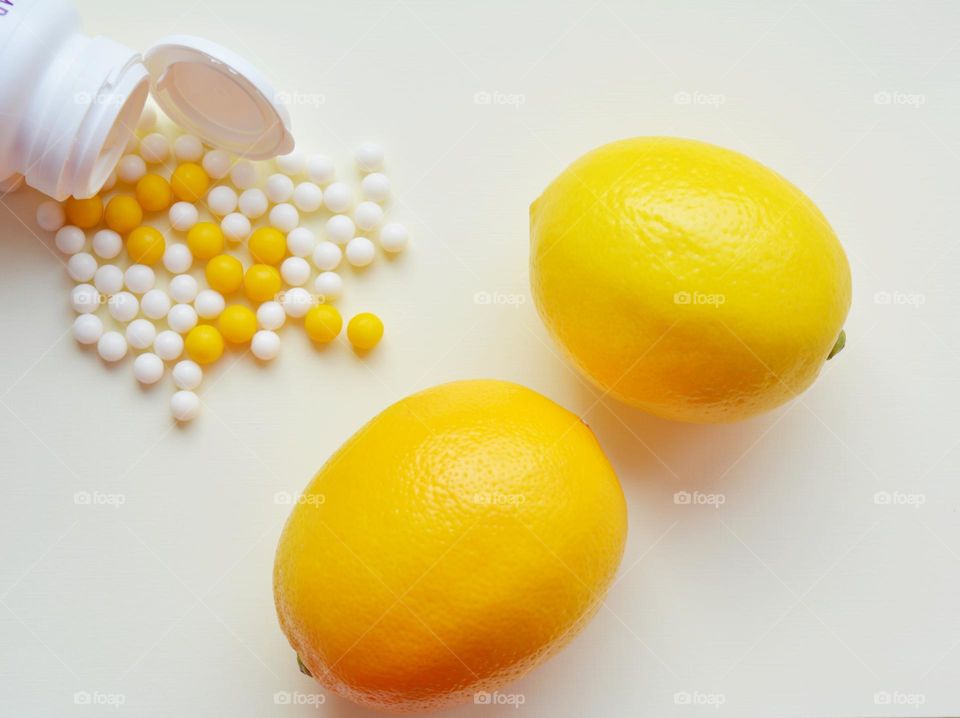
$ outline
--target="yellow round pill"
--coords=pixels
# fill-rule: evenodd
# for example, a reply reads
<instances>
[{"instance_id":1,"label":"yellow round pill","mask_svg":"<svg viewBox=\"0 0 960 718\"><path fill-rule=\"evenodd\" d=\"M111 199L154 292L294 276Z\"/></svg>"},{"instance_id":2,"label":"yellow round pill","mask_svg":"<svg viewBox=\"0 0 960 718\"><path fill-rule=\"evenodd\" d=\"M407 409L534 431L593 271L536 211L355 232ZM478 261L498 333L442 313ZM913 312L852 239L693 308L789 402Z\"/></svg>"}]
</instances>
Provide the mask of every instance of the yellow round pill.
<instances>
[{"instance_id":1,"label":"yellow round pill","mask_svg":"<svg viewBox=\"0 0 960 718\"><path fill-rule=\"evenodd\" d=\"M143 176L136 184L135 191L137 200L142 208L147 211L162 211L167 209L171 206L173 199L173 193L169 182L159 175L150 173Z\"/></svg>"},{"instance_id":2,"label":"yellow round pill","mask_svg":"<svg viewBox=\"0 0 960 718\"><path fill-rule=\"evenodd\" d=\"M218 320L219 329L224 339L232 343L244 343L249 341L257 331L257 321L255 313L247 307L242 305L230 305L223 311Z\"/></svg>"},{"instance_id":3,"label":"yellow round pill","mask_svg":"<svg viewBox=\"0 0 960 718\"><path fill-rule=\"evenodd\" d=\"M281 290L282 286L281 276L276 268L265 264L253 264L246 272L243 282L245 294L253 302L260 303L273 300Z\"/></svg>"},{"instance_id":4,"label":"yellow round pill","mask_svg":"<svg viewBox=\"0 0 960 718\"><path fill-rule=\"evenodd\" d=\"M253 232L248 241L248 248L255 261L266 264L275 265L280 264L287 252L286 239L283 233L272 227L261 227Z\"/></svg>"},{"instance_id":5,"label":"yellow round pill","mask_svg":"<svg viewBox=\"0 0 960 718\"><path fill-rule=\"evenodd\" d=\"M224 339L219 330L211 325L198 325L189 331L185 339L184 346L189 357L200 364L209 364L215 362L222 356L224 348Z\"/></svg>"},{"instance_id":6,"label":"yellow round pill","mask_svg":"<svg viewBox=\"0 0 960 718\"><path fill-rule=\"evenodd\" d=\"M143 218L143 211L140 205L134 197L127 195L118 195L109 200L104 211L104 219L107 227L121 235L125 235L141 225Z\"/></svg>"},{"instance_id":7,"label":"yellow round pill","mask_svg":"<svg viewBox=\"0 0 960 718\"><path fill-rule=\"evenodd\" d=\"M187 244L194 257L203 260L209 259L221 253L224 246L224 237L220 226L211 222L198 222L187 233Z\"/></svg>"},{"instance_id":8,"label":"yellow round pill","mask_svg":"<svg viewBox=\"0 0 960 718\"><path fill-rule=\"evenodd\" d=\"M190 162L186 162L179 165L174 171L170 181L172 192L178 200L194 203L206 195L210 182L208 175L200 165Z\"/></svg>"},{"instance_id":9,"label":"yellow round pill","mask_svg":"<svg viewBox=\"0 0 960 718\"><path fill-rule=\"evenodd\" d=\"M103 204L102 200L99 196L95 196L88 199L77 199L73 197L69 197L66 201L65 206L65 212L68 223L83 229L88 229L97 225L100 221L103 215Z\"/></svg>"},{"instance_id":10,"label":"yellow round pill","mask_svg":"<svg viewBox=\"0 0 960 718\"><path fill-rule=\"evenodd\" d=\"M224 295L236 292L243 285L244 273L242 263L235 257L225 254L220 254L210 259L205 268L205 273L209 286Z\"/></svg>"},{"instance_id":11,"label":"yellow round pill","mask_svg":"<svg viewBox=\"0 0 960 718\"><path fill-rule=\"evenodd\" d=\"M319 304L310 308L304 318L304 328L311 340L320 343L329 343L337 337L342 329L343 321L339 312L334 306L327 304Z\"/></svg>"},{"instance_id":12,"label":"yellow round pill","mask_svg":"<svg viewBox=\"0 0 960 718\"><path fill-rule=\"evenodd\" d=\"M134 263L150 265L154 265L162 259L165 248L165 240L163 234L153 227L144 225L136 228L127 236L126 246L129 257Z\"/></svg>"},{"instance_id":13,"label":"yellow round pill","mask_svg":"<svg viewBox=\"0 0 960 718\"><path fill-rule=\"evenodd\" d=\"M369 350L376 346L383 336L384 328L382 321L373 313L362 313L353 317L349 322L347 328L347 335L351 344L358 350Z\"/></svg>"}]
</instances>

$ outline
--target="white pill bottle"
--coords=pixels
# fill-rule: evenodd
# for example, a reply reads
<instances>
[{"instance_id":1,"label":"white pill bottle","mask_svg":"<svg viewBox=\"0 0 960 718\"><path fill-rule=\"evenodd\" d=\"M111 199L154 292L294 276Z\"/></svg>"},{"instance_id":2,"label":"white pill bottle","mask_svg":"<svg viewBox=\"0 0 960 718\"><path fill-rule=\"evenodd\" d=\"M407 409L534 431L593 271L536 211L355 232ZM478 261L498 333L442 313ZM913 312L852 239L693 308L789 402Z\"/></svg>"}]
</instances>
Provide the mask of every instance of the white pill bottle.
<instances>
[{"instance_id":1,"label":"white pill bottle","mask_svg":"<svg viewBox=\"0 0 960 718\"><path fill-rule=\"evenodd\" d=\"M289 116L278 95L255 67L228 49L201 38L182 36L166 37L143 54L105 37L83 35L79 14L72 0L0 0L0 183L10 187L21 181L55 199L90 197L100 189L123 153L149 94L175 123L212 146L260 160L293 150Z\"/></svg>"}]
</instances>

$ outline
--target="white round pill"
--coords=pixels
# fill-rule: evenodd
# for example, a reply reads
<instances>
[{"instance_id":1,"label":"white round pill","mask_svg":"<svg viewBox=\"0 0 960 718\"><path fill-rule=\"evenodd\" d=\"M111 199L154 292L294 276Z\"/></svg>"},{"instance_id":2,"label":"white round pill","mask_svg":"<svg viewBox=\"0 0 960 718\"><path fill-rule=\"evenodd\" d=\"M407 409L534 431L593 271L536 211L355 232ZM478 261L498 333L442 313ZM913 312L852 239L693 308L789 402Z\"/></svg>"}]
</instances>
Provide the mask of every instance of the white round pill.
<instances>
[{"instance_id":1,"label":"white round pill","mask_svg":"<svg viewBox=\"0 0 960 718\"><path fill-rule=\"evenodd\" d=\"M247 190L256 186L259 181L259 170L253 163L248 160L238 160L231 168L229 173L231 181L238 190Z\"/></svg>"},{"instance_id":2,"label":"white round pill","mask_svg":"<svg viewBox=\"0 0 960 718\"><path fill-rule=\"evenodd\" d=\"M381 228L379 235L379 241L381 246L385 251L393 253L402 251L406 246L408 242L408 234L406 228L400 223L393 222L385 225Z\"/></svg>"},{"instance_id":3,"label":"white round pill","mask_svg":"<svg viewBox=\"0 0 960 718\"><path fill-rule=\"evenodd\" d=\"M306 160L306 171L310 180L320 185L326 185L333 181L335 174L335 167L333 161L327 156L320 154L310 155Z\"/></svg>"},{"instance_id":4,"label":"white round pill","mask_svg":"<svg viewBox=\"0 0 960 718\"><path fill-rule=\"evenodd\" d=\"M284 233L290 232L298 226L299 222L299 214L296 208L292 204L286 203L276 204L270 211L269 216L269 221L270 225Z\"/></svg>"},{"instance_id":5,"label":"white round pill","mask_svg":"<svg viewBox=\"0 0 960 718\"><path fill-rule=\"evenodd\" d=\"M351 188L345 182L334 182L327 187L323 194L324 205L332 212L337 213L342 213L349 209L353 203L353 193Z\"/></svg>"},{"instance_id":6,"label":"white round pill","mask_svg":"<svg viewBox=\"0 0 960 718\"><path fill-rule=\"evenodd\" d=\"M142 296L141 301L141 310L144 315L150 319L158 320L164 318L168 313L171 306L171 300L168 294L164 290L158 289L151 289Z\"/></svg>"},{"instance_id":7,"label":"white round pill","mask_svg":"<svg viewBox=\"0 0 960 718\"><path fill-rule=\"evenodd\" d=\"M186 274L180 274L170 279L168 292L175 302L185 303L192 302L196 297L199 290L199 285L197 281L193 276Z\"/></svg>"},{"instance_id":8,"label":"white round pill","mask_svg":"<svg viewBox=\"0 0 960 718\"><path fill-rule=\"evenodd\" d=\"M180 357L184 348L184 341L181 335L171 330L163 330L158 333L153 346L155 353L166 361L173 361Z\"/></svg>"},{"instance_id":9,"label":"white round pill","mask_svg":"<svg viewBox=\"0 0 960 718\"><path fill-rule=\"evenodd\" d=\"M200 400L197 394L191 391L185 390L180 390L172 395L170 403L172 416L175 420L183 422L192 420L198 415L200 408Z\"/></svg>"},{"instance_id":10,"label":"white round pill","mask_svg":"<svg viewBox=\"0 0 960 718\"><path fill-rule=\"evenodd\" d=\"M111 316L119 322L125 323L129 322L136 317L139 312L139 302L136 297L132 293L125 291L121 291L111 296L108 302L108 310Z\"/></svg>"},{"instance_id":11,"label":"white round pill","mask_svg":"<svg viewBox=\"0 0 960 718\"><path fill-rule=\"evenodd\" d=\"M220 224L222 233L229 241L236 242L244 241L250 236L252 229L251 223L247 216L238 212L233 212L223 217Z\"/></svg>"},{"instance_id":12,"label":"white round pill","mask_svg":"<svg viewBox=\"0 0 960 718\"><path fill-rule=\"evenodd\" d=\"M109 174L101 187L100 192L107 192L114 188L117 182L117 174L116 169Z\"/></svg>"},{"instance_id":13,"label":"white round pill","mask_svg":"<svg viewBox=\"0 0 960 718\"><path fill-rule=\"evenodd\" d=\"M285 312L289 317L298 318L303 317L315 302L313 296L306 290L300 287L295 287L284 291L281 303Z\"/></svg>"},{"instance_id":14,"label":"white round pill","mask_svg":"<svg viewBox=\"0 0 960 718\"><path fill-rule=\"evenodd\" d=\"M280 273L284 282L291 286L301 286L307 282L310 276L311 270L309 263L305 259L295 256L285 258L280 267Z\"/></svg>"},{"instance_id":15,"label":"white round pill","mask_svg":"<svg viewBox=\"0 0 960 718\"><path fill-rule=\"evenodd\" d=\"M93 283L99 292L106 295L111 295L122 290L124 275L123 271L116 265L107 264L101 266L96 270Z\"/></svg>"},{"instance_id":16,"label":"white round pill","mask_svg":"<svg viewBox=\"0 0 960 718\"><path fill-rule=\"evenodd\" d=\"M74 339L79 343L84 345L88 345L96 343L103 333L103 324L101 319L95 314L79 314L74 321L72 331Z\"/></svg>"},{"instance_id":17,"label":"white round pill","mask_svg":"<svg viewBox=\"0 0 960 718\"><path fill-rule=\"evenodd\" d=\"M206 319L213 319L219 316L225 308L225 299L219 292L210 289L206 289L199 292L194 301L194 307L199 317Z\"/></svg>"},{"instance_id":18,"label":"white round pill","mask_svg":"<svg viewBox=\"0 0 960 718\"><path fill-rule=\"evenodd\" d=\"M242 192L238 199L238 205L240 212L250 219L257 219L265 214L269 206L269 202L267 196L262 190L255 188L249 188Z\"/></svg>"},{"instance_id":19,"label":"white round pill","mask_svg":"<svg viewBox=\"0 0 960 718\"><path fill-rule=\"evenodd\" d=\"M123 248L123 241L120 235L115 231L108 229L101 229L94 234L92 240L92 248L94 253L98 256L104 259L112 259L119 255Z\"/></svg>"},{"instance_id":20,"label":"white round pill","mask_svg":"<svg viewBox=\"0 0 960 718\"><path fill-rule=\"evenodd\" d=\"M193 262L193 256L188 246L181 243L174 243L167 245L163 255L162 262L165 268L170 272L176 274L180 274L189 270Z\"/></svg>"},{"instance_id":21,"label":"white round pill","mask_svg":"<svg viewBox=\"0 0 960 718\"><path fill-rule=\"evenodd\" d=\"M261 304L257 309L256 314L259 326L263 329L274 331L280 328L284 323L286 318L286 314L282 305L276 301L268 301Z\"/></svg>"},{"instance_id":22,"label":"white round pill","mask_svg":"<svg viewBox=\"0 0 960 718\"><path fill-rule=\"evenodd\" d=\"M299 257L307 257L312 253L316 244L315 236L311 230L305 227L297 227L287 234L287 248L292 255Z\"/></svg>"},{"instance_id":23,"label":"white round pill","mask_svg":"<svg viewBox=\"0 0 960 718\"><path fill-rule=\"evenodd\" d=\"M166 137L160 133L152 133L147 135L140 141L139 148L139 155L148 163L158 163L166 161L170 154L170 144Z\"/></svg>"},{"instance_id":24,"label":"white round pill","mask_svg":"<svg viewBox=\"0 0 960 718\"><path fill-rule=\"evenodd\" d=\"M170 223L173 228L179 231L189 231L199 220L199 214L197 209L192 203L182 201L174 203L171 207L168 214Z\"/></svg>"},{"instance_id":25,"label":"white round pill","mask_svg":"<svg viewBox=\"0 0 960 718\"><path fill-rule=\"evenodd\" d=\"M109 362L115 362L120 360L126 355L128 348L127 343L123 335L116 331L106 331L99 339L97 343L97 350L100 357Z\"/></svg>"},{"instance_id":26,"label":"white round pill","mask_svg":"<svg viewBox=\"0 0 960 718\"><path fill-rule=\"evenodd\" d=\"M329 240L337 244L345 244L354 237L356 228L353 219L346 215L339 214L333 216L328 219L325 225L326 234Z\"/></svg>"},{"instance_id":27,"label":"white round pill","mask_svg":"<svg viewBox=\"0 0 960 718\"><path fill-rule=\"evenodd\" d=\"M162 359L154 353L143 353L136 357L133 366L134 375L137 381L142 384L149 385L154 384L162 378L164 371L164 364Z\"/></svg>"},{"instance_id":28,"label":"white round pill","mask_svg":"<svg viewBox=\"0 0 960 718\"><path fill-rule=\"evenodd\" d=\"M324 241L317 245L313 253L312 257L314 265L322 271L329 271L335 269L340 263L342 259L343 253L339 246L329 241Z\"/></svg>"},{"instance_id":29,"label":"white round pill","mask_svg":"<svg viewBox=\"0 0 960 718\"><path fill-rule=\"evenodd\" d=\"M60 229L64 224L66 220L65 210L61 203L51 200L47 200L40 203L37 208L36 215L36 220L40 228L48 232L54 232Z\"/></svg>"},{"instance_id":30,"label":"white round pill","mask_svg":"<svg viewBox=\"0 0 960 718\"><path fill-rule=\"evenodd\" d=\"M154 324L147 319L139 318L132 321L127 325L125 333L128 344L135 349L145 349L152 346L157 336L157 331Z\"/></svg>"},{"instance_id":31,"label":"white round pill","mask_svg":"<svg viewBox=\"0 0 960 718\"><path fill-rule=\"evenodd\" d=\"M375 245L368 239L364 237L354 237L347 245L345 251L345 255L349 263L357 267L364 267L370 264L373 260L375 256Z\"/></svg>"},{"instance_id":32,"label":"white round pill","mask_svg":"<svg viewBox=\"0 0 960 718\"><path fill-rule=\"evenodd\" d=\"M279 173L268 176L265 187L265 193L270 201L274 203L282 203L290 200L294 191L294 183L292 179L284 174Z\"/></svg>"},{"instance_id":33,"label":"white round pill","mask_svg":"<svg viewBox=\"0 0 960 718\"><path fill-rule=\"evenodd\" d=\"M95 312L99 307L101 302L101 298L100 294L96 288L89 284L79 284L72 289L70 299L71 306L76 313L81 314L85 314Z\"/></svg>"},{"instance_id":34,"label":"white round pill","mask_svg":"<svg viewBox=\"0 0 960 718\"><path fill-rule=\"evenodd\" d=\"M173 152L175 157L182 162L199 162L204 155L204 149L202 141L197 136L185 134L177 137L173 144Z\"/></svg>"},{"instance_id":35,"label":"white round pill","mask_svg":"<svg viewBox=\"0 0 960 718\"><path fill-rule=\"evenodd\" d=\"M276 157L276 163L281 172L290 176L297 176L303 174L306 168L306 160L303 154L298 152L293 152L288 154Z\"/></svg>"},{"instance_id":36,"label":"white round pill","mask_svg":"<svg viewBox=\"0 0 960 718\"><path fill-rule=\"evenodd\" d=\"M361 192L367 199L375 202L382 203L388 199L390 191L390 182L387 176L379 172L375 172L365 176L361 182Z\"/></svg>"},{"instance_id":37,"label":"white round pill","mask_svg":"<svg viewBox=\"0 0 960 718\"><path fill-rule=\"evenodd\" d=\"M167 316L167 323L171 330L183 334L191 330L196 326L198 319L197 312L190 304L180 303L172 306Z\"/></svg>"},{"instance_id":38,"label":"white round pill","mask_svg":"<svg viewBox=\"0 0 960 718\"><path fill-rule=\"evenodd\" d=\"M280 345L280 340L279 335L272 331L268 330L259 330L254 335L251 341L251 353L257 358L261 360L268 361L276 358L279 353Z\"/></svg>"},{"instance_id":39,"label":"white round pill","mask_svg":"<svg viewBox=\"0 0 960 718\"><path fill-rule=\"evenodd\" d=\"M137 132L147 132L155 127L158 119L158 113L152 102L148 101L144 106L136 126Z\"/></svg>"},{"instance_id":40,"label":"white round pill","mask_svg":"<svg viewBox=\"0 0 960 718\"><path fill-rule=\"evenodd\" d=\"M380 205L372 201L363 201L357 205L354 211L354 218L356 226L363 230L369 231L378 228L382 223L384 216L384 212Z\"/></svg>"},{"instance_id":41,"label":"white round pill","mask_svg":"<svg viewBox=\"0 0 960 718\"><path fill-rule=\"evenodd\" d=\"M231 156L224 150L215 149L209 151L204 155L201 163L203 168L209 177L213 179L221 179L227 175L231 168Z\"/></svg>"},{"instance_id":42,"label":"white round pill","mask_svg":"<svg viewBox=\"0 0 960 718\"><path fill-rule=\"evenodd\" d=\"M134 184L146 174L146 164L143 158L137 155L132 154L128 154L121 157L116 168L118 179L123 182L129 184Z\"/></svg>"},{"instance_id":43,"label":"white round pill","mask_svg":"<svg viewBox=\"0 0 960 718\"><path fill-rule=\"evenodd\" d=\"M322 297L326 301L332 301L338 299L343 294L343 284L341 276L337 273L332 271L326 271L319 274L315 279L314 286L316 293Z\"/></svg>"},{"instance_id":44,"label":"white round pill","mask_svg":"<svg viewBox=\"0 0 960 718\"><path fill-rule=\"evenodd\" d=\"M175 385L181 389L192 390L196 388L201 384L203 376L203 372L199 364L191 360L183 360L175 364L172 370L172 377Z\"/></svg>"},{"instance_id":45,"label":"white round pill","mask_svg":"<svg viewBox=\"0 0 960 718\"><path fill-rule=\"evenodd\" d=\"M228 215L236 210L238 203L238 195L234 189L225 185L221 185L215 187L210 190L207 196L207 203L208 207L213 214L220 217Z\"/></svg>"},{"instance_id":46,"label":"white round pill","mask_svg":"<svg viewBox=\"0 0 960 718\"><path fill-rule=\"evenodd\" d=\"M156 278L155 272L151 267L141 264L134 264L129 266L124 274L124 282L127 288L135 294L143 294L153 288L155 284Z\"/></svg>"},{"instance_id":47,"label":"white round pill","mask_svg":"<svg viewBox=\"0 0 960 718\"><path fill-rule=\"evenodd\" d=\"M56 233L54 240L55 245L60 252L69 255L75 254L83 250L86 241L86 237L83 230L75 226L68 225L59 229Z\"/></svg>"},{"instance_id":48,"label":"white round pill","mask_svg":"<svg viewBox=\"0 0 960 718\"><path fill-rule=\"evenodd\" d=\"M299 210L309 213L317 211L323 205L323 193L320 187L312 182L302 182L295 187L293 194L293 203Z\"/></svg>"},{"instance_id":49,"label":"white round pill","mask_svg":"<svg viewBox=\"0 0 960 718\"><path fill-rule=\"evenodd\" d=\"M384 160L384 149L379 145L372 142L363 142L357 149L355 155L356 161L360 170L364 172L377 172L383 168Z\"/></svg>"},{"instance_id":50,"label":"white round pill","mask_svg":"<svg viewBox=\"0 0 960 718\"><path fill-rule=\"evenodd\" d=\"M67 270L69 275L74 281L81 282L88 282L92 280L98 267L96 259L90 254L86 252L80 252L71 256L67 263Z\"/></svg>"}]
</instances>

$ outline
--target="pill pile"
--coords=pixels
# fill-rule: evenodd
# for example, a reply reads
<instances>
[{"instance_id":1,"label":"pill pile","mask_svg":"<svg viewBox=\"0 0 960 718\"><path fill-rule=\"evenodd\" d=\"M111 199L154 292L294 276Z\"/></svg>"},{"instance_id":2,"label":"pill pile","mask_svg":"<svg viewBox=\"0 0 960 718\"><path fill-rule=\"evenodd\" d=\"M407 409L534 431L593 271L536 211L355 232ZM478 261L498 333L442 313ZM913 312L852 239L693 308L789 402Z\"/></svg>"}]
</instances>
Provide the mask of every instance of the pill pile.
<instances>
[{"instance_id":1,"label":"pill pile","mask_svg":"<svg viewBox=\"0 0 960 718\"><path fill-rule=\"evenodd\" d=\"M403 224L384 221L391 182L383 172L384 152L376 143L364 143L355 151L358 184L337 178L333 161L325 155L296 152L259 163L207 147L195 136L162 130L157 111L148 104L124 155L98 195L91 198L41 202L36 212L37 225L54 235L55 248L67 256L67 271L74 284L69 301L76 314L72 334L79 344L93 346L104 361L115 364L134 352L133 374L144 385L160 382L168 367L176 390L169 403L175 421L190 421L202 406L197 391L203 379L203 367L220 360L227 346L245 348L260 361L273 360L280 351L280 329L289 319L300 320L311 341L321 344L333 342L343 330L343 319L335 304L344 291L339 269L344 263L360 269L374 262L379 249L392 254L405 250L409 236ZM383 336L384 326L376 314L364 312L348 320L346 338L358 354L373 349ZM306 225L308 217L323 230L320 237Z\"/></svg>"}]
</instances>

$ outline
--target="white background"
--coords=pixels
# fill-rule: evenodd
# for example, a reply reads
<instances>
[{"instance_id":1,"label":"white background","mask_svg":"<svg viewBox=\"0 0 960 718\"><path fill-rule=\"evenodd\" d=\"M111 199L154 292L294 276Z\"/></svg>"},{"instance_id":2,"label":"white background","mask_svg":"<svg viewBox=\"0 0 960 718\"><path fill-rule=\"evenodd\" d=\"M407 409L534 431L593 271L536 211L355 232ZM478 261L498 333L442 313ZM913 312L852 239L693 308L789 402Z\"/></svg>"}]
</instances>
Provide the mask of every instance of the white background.
<instances>
[{"instance_id":1,"label":"white background","mask_svg":"<svg viewBox=\"0 0 960 718\"><path fill-rule=\"evenodd\" d=\"M173 31L208 36L248 56L294 98L294 128L302 149L330 153L348 170L351 149L363 139L383 142L397 193L390 215L409 224L413 239L408 254L346 278L345 315L368 308L383 315L387 338L365 362L341 345L317 352L295 326L283 331L283 357L267 368L235 353L213 370L205 383L203 415L190 426L173 428L168 416L169 383L141 391L132 378L130 360L110 369L70 339L69 281L47 235L34 236L35 192L11 194L0 204L0 553L0 713L6 715L361 716L365 711L329 695L323 707L275 705L275 694L327 695L300 673L275 620L271 592L272 554L288 507L274 502L276 492L298 492L331 451L372 415L409 392L459 377L497 377L524 383L584 416L615 464L630 505L630 535L620 575L599 614L567 650L506 691L523 695L522 708L465 706L452 716L904 715L957 713L960 648L960 550L958 418L957 222L960 98L960 8L953 2L461 2L239 2L216 0L162 3L82 2L86 28L142 49ZM847 247L855 280L847 347L800 400L768 415L732 426L695 426L664 422L599 397L559 359L527 296L527 205L571 159L605 141L645 133L697 137L745 152L787 176L816 200ZM723 507L676 505L672 495L683 490L723 495ZM120 494L121 507L76 505L75 492ZM74 705L76 691L125 701L121 708ZM520 306L476 304L478 291L513 297ZM895 505L877 505L875 492L891 492Z\"/></svg>"}]
</instances>

